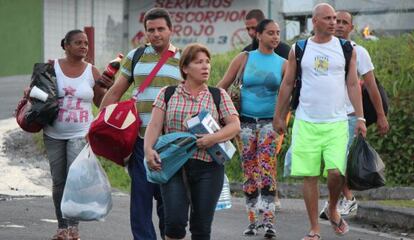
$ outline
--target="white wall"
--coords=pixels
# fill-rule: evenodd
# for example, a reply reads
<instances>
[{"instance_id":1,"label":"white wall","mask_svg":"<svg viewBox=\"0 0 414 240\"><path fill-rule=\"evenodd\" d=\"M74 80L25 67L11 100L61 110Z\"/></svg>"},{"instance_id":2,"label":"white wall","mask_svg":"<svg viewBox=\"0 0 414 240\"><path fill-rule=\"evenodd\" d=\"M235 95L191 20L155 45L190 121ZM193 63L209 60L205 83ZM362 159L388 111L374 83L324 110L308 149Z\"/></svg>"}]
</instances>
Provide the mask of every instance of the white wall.
<instances>
[{"instance_id":1,"label":"white wall","mask_svg":"<svg viewBox=\"0 0 414 240\"><path fill-rule=\"evenodd\" d=\"M64 52L60 45L61 40L69 30L78 29L83 30L85 26L93 26L95 29L95 65L99 67L105 66L111 59L115 58L118 52L122 51L123 31L122 23L123 17L123 0L44 0L44 61L51 59L60 58L64 56Z\"/></svg>"}]
</instances>

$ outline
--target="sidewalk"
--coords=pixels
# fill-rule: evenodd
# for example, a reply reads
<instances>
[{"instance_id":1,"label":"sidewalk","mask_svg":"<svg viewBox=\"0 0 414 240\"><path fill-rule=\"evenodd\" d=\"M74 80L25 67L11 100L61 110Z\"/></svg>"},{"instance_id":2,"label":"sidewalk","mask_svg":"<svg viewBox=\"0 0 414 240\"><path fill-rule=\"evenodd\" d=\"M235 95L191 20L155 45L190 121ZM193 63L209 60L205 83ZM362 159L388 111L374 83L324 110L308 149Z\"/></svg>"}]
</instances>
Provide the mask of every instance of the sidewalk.
<instances>
[{"instance_id":1,"label":"sidewalk","mask_svg":"<svg viewBox=\"0 0 414 240\"><path fill-rule=\"evenodd\" d=\"M381 225L379 226L384 227L394 227L406 230L409 232L414 233L414 208L393 207L389 206L382 205L372 201L366 202L360 202L357 212L356 219L373 224Z\"/></svg>"},{"instance_id":2,"label":"sidewalk","mask_svg":"<svg viewBox=\"0 0 414 240\"><path fill-rule=\"evenodd\" d=\"M394 207L386 206L378 204L373 200L410 200L414 201L414 188L410 187L381 187L381 188L364 191L355 191L354 194L358 201L359 206L355 218L360 221L371 224L378 225L381 227L391 227L406 230L407 232L414 233L414 208ZM282 198L296 198L303 199L302 192L302 184L296 183L278 183L279 196ZM320 198L325 199L328 197L328 191L325 183L319 186L320 190ZM242 188L240 183L231 182L231 191L242 193Z\"/></svg>"}]
</instances>

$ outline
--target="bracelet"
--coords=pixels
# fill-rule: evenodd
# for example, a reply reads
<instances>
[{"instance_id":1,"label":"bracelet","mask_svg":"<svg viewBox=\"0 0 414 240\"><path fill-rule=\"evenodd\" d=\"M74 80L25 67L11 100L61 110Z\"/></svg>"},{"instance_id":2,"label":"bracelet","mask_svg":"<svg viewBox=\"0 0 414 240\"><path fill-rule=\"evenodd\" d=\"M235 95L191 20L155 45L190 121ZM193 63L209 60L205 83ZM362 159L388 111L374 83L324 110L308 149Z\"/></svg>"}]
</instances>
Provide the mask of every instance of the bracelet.
<instances>
[{"instance_id":1,"label":"bracelet","mask_svg":"<svg viewBox=\"0 0 414 240\"><path fill-rule=\"evenodd\" d=\"M366 123L366 119L362 117L358 117L357 120L362 121L365 123Z\"/></svg>"}]
</instances>

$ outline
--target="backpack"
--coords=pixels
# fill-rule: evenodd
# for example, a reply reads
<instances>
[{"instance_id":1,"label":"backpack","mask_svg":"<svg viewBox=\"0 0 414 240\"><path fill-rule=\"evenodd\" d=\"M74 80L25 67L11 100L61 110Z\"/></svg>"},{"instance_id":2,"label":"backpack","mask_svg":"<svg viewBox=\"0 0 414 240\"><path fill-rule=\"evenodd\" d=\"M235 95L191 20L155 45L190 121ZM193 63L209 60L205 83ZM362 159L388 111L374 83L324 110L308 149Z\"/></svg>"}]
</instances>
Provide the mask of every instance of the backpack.
<instances>
[{"instance_id":1,"label":"backpack","mask_svg":"<svg viewBox=\"0 0 414 240\"><path fill-rule=\"evenodd\" d=\"M294 88L292 92L292 97L290 105L292 110L296 110L296 109L299 104L299 100L301 85L302 84L301 79L302 75L301 62L304 55L304 54L308 39L304 39L302 40L298 40L295 45L295 49L296 65L297 63L296 70L296 80ZM352 55L353 47L350 41L343 39L339 39L342 48L345 60L345 80L346 80L349 69L350 59L351 61Z\"/></svg>"},{"instance_id":2,"label":"backpack","mask_svg":"<svg viewBox=\"0 0 414 240\"><path fill-rule=\"evenodd\" d=\"M221 97L220 89L215 87L208 86L209 91L212 95L214 103L218 112L219 112L220 107ZM175 91L177 86L168 86L165 91L164 97L164 101L167 106L171 97Z\"/></svg>"},{"instance_id":3,"label":"backpack","mask_svg":"<svg viewBox=\"0 0 414 240\"><path fill-rule=\"evenodd\" d=\"M362 87L362 100L364 115L365 120L366 118L366 125L367 127L374 123L376 123L377 119L377 114L374 106L370 98L368 91L364 85ZM382 102L384 112L387 117L389 106L389 100L386 92L384 88L380 83L376 77L375 78L375 79L380 95Z\"/></svg>"}]
</instances>

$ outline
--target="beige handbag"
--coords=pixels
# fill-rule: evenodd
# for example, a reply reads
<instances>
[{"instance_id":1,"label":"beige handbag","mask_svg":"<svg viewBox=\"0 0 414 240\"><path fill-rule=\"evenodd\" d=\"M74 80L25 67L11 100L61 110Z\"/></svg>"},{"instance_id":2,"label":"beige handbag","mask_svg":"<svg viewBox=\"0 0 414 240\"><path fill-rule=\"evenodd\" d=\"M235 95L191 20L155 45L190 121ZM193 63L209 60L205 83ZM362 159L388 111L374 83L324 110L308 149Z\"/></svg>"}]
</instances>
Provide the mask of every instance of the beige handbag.
<instances>
[{"instance_id":1,"label":"beige handbag","mask_svg":"<svg viewBox=\"0 0 414 240\"><path fill-rule=\"evenodd\" d=\"M248 54L250 54L246 51L244 51L242 63L239 69L233 82L228 89L228 93L237 111L240 113L241 105L241 94L242 80L244 73L245 66L248 58Z\"/></svg>"}]
</instances>

